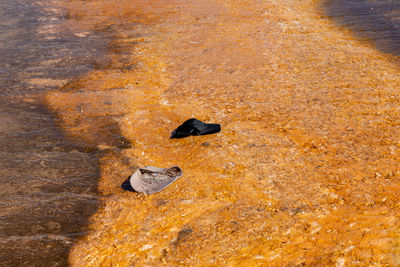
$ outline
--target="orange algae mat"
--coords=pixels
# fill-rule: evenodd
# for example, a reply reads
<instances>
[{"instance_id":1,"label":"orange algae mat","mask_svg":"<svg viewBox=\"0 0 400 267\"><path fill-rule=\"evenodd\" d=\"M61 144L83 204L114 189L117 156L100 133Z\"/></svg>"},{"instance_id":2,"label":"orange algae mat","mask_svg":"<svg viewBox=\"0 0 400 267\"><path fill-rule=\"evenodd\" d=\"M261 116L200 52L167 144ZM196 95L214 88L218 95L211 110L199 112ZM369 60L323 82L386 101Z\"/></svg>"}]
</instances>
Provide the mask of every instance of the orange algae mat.
<instances>
[{"instance_id":1,"label":"orange algae mat","mask_svg":"<svg viewBox=\"0 0 400 267\"><path fill-rule=\"evenodd\" d=\"M197 0L177 1L98 0L81 2L72 0L67 3L71 21L86 31L103 31L111 37L109 62L66 86L62 92L53 92L47 95L48 106L59 115L61 125L69 136L106 151L101 159L102 175L99 188L104 196L102 207L92 219L90 233L71 251L70 262L76 266L184 265L197 266L263 266L302 265L335 266L398 265L400 260L399 192L400 188L399 93L399 69L392 59L378 52L368 45L357 42L348 31L337 27L321 13L319 1L265 1ZM184 176L162 192L149 196L122 191L119 186L137 167L144 165L166 167L177 165L184 171ZM222 133L168 141L171 130L190 117L222 125ZM121 135L132 143L132 148L121 145Z\"/></svg>"}]
</instances>

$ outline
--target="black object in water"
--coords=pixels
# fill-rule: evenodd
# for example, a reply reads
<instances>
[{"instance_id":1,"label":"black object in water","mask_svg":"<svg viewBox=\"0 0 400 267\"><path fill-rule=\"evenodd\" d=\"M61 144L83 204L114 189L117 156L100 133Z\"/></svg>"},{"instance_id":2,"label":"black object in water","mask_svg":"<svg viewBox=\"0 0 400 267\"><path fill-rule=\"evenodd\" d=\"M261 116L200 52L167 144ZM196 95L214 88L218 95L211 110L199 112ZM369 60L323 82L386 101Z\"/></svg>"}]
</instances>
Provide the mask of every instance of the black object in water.
<instances>
[{"instance_id":1,"label":"black object in water","mask_svg":"<svg viewBox=\"0 0 400 267\"><path fill-rule=\"evenodd\" d=\"M187 137L191 135L195 136L202 135L217 133L221 131L221 127L220 124L208 124L194 118L193 118L186 121L176 129L172 131L170 139L177 138L182 138Z\"/></svg>"}]
</instances>

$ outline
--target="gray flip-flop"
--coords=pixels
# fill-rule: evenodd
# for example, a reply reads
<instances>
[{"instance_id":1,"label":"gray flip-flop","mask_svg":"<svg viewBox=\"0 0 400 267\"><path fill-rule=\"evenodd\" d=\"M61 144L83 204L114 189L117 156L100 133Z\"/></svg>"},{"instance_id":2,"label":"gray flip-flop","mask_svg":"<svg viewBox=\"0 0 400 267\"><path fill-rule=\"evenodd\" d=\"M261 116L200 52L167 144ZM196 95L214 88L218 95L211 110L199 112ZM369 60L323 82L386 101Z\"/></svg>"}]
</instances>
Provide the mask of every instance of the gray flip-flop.
<instances>
[{"instance_id":1,"label":"gray flip-flop","mask_svg":"<svg viewBox=\"0 0 400 267\"><path fill-rule=\"evenodd\" d=\"M182 170L176 166L168 168L161 168L149 166L147 166L138 169L130 178L130 183L133 189L138 192L143 193L147 195L153 194L159 192L167 187L172 183L183 175Z\"/></svg>"}]
</instances>

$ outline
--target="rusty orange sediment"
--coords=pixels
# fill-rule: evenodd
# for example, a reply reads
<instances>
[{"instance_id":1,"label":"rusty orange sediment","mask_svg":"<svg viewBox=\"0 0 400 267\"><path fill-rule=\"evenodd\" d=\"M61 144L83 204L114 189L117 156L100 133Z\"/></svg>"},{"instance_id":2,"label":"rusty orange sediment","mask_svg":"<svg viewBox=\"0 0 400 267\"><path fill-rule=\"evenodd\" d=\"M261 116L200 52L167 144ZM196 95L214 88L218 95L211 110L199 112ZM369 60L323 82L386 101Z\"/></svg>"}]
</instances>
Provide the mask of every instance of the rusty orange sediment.
<instances>
[{"instance_id":1,"label":"rusty orange sediment","mask_svg":"<svg viewBox=\"0 0 400 267\"><path fill-rule=\"evenodd\" d=\"M94 70L59 92L47 94L48 105L56 111L67 134L76 139L108 150L101 159L101 179L98 188L104 196L102 208L92 217L90 233L71 251L70 262L74 266L182 265L280 266L285 265L396 265L399 261L399 209L400 169L398 133L399 109L399 68L392 59L355 40L349 32L336 26L320 12L320 1L193 1L98 1L67 1L71 19L82 29L105 31L113 37L110 46L110 63L105 67ZM167 189L155 195L147 196L121 191L120 185L137 165L180 166L186 174ZM222 133L168 141L170 131L189 117L222 124ZM132 142L132 148L118 148L118 143L104 137L108 126Z\"/></svg>"}]
</instances>

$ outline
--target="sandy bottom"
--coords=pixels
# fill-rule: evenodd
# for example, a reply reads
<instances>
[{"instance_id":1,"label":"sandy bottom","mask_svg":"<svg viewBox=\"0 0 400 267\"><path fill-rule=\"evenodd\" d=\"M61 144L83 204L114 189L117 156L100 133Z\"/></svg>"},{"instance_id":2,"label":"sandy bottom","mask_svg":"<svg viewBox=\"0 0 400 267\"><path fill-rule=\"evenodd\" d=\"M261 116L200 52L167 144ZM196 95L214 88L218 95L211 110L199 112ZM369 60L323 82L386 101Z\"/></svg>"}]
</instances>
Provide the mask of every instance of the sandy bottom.
<instances>
[{"instance_id":1,"label":"sandy bottom","mask_svg":"<svg viewBox=\"0 0 400 267\"><path fill-rule=\"evenodd\" d=\"M85 32L98 29L113 38L109 46L111 62L65 86L64 91L47 94L48 105L60 116L62 126L70 136L104 150L106 155L101 159L101 180L98 188L106 197L102 207L92 219L91 233L75 246L69 260L74 266L183 265L197 266L212 265L271 266L294 265L397 265L400 259L399 219L400 165L399 120L399 69L392 58L379 53L371 46L357 42L347 30L338 28L320 12L320 1L241 1L227 0L117 1L69 1L70 18ZM140 165L165 167L179 165L185 175L161 193L147 196L121 190L120 185ZM190 117L222 125L222 132L214 135L169 140L170 131ZM121 135L131 143L130 147L121 141Z\"/></svg>"}]
</instances>

